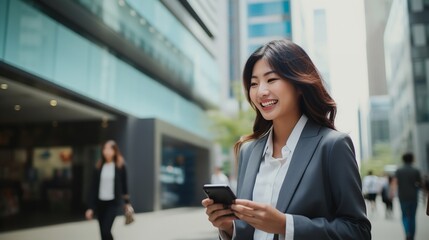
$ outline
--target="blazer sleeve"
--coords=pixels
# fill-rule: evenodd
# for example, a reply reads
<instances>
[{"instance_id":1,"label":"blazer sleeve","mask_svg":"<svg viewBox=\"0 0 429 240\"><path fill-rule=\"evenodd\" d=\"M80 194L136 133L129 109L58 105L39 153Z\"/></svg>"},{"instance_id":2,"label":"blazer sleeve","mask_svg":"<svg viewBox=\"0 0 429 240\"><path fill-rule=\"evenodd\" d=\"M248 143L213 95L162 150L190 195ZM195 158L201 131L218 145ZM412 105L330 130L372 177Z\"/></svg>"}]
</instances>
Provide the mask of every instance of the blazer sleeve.
<instances>
[{"instance_id":1,"label":"blazer sleeve","mask_svg":"<svg viewBox=\"0 0 429 240\"><path fill-rule=\"evenodd\" d=\"M129 198L128 189L128 185L127 172L125 164L121 169L121 191L122 189L121 195L125 203L129 203L130 202Z\"/></svg>"},{"instance_id":2,"label":"blazer sleeve","mask_svg":"<svg viewBox=\"0 0 429 240\"><path fill-rule=\"evenodd\" d=\"M371 225L366 216L366 209L364 200L361 191L361 182L357 164L355 158L353 143L347 134L336 135L326 143L328 146L322 155L322 159L324 168L324 181L328 183L330 196L326 196L332 201L332 217L321 217L311 218L301 215L293 215L294 223L294 240L318 239L322 240L345 239L366 240L371 238Z\"/></svg>"},{"instance_id":3,"label":"blazer sleeve","mask_svg":"<svg viewBox=\"0 0 429 240\"><path fill-rule=\"evenodd\" d=\"M96 208L96 204L98 195L99 177L100 175L98 170L94 169L92 175L90 186L90 191L88 195L88 208L91 209L95 210Z\"/></svg>"},{"instance_id":4,"label":"blazer sleeve","mask_svg":"<svg viewBox=\"0 0 429 240\"><path fill-rule=\"evenodd\" d=\"M240 191L243 183L244 177L250 156L253 148L257 141L249 141L249 142L242 143L244 144L240 147L239 153L237 158L238 164L237 192L238 197L239 196L241 195L238 191Z\"/></svg>"}]
</instances>

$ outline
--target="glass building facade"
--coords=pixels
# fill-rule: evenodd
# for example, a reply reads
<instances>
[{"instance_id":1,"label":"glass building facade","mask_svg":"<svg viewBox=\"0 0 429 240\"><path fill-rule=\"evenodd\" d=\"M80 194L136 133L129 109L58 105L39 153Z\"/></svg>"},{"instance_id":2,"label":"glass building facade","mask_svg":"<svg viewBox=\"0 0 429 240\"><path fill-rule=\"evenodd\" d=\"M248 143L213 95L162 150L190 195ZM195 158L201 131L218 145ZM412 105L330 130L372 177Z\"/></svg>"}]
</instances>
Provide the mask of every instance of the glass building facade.
<instances>
[{"instance_id":1,"label":"glass building facade","mask_svg":"<svg viewBox=\"0 0 429 240\"><path fill-rule=\"evenodd\" d=\"M428 93L429 79L429 34L428 30L429 22L429 2L424 0L397 0L393 1L384 37L386 62L386 76L388 89L392 108L390 116L390 132L393 152L395 156L400 157L404 152L409 151L414 153L416 157L416 162L423 172L429 172L429 97Z\"/></svg>"},{"instance_id":2,"label":"glass building facade","mask_svg":"<svg viewBox=\"0 0 429 240\"><path fill-rule=\"evenodd\" d=\"M371 139L370 146L371 156L374 156L374 148L378 145L389 145L390 143L389 117L390 107L389 96L385 95L383 96L373 96L370 101L370 115L369 113L370 118L371 134L370 133Z\"/></svg>"},{"instance_id":3,"label":"glass building facade","mask_svg":"<svg viewBox=\"0 0 429 240\"><path fill-rule=\"evenodd\" d=\"M198 8L194 12L188 1L181 1L182 17L195 21L190 23L201 29L203 37L196 34L162 1L152 0L77 0L55 1L5 0L0 2L0 145L1 217L19 222L33 213L48 216L55 208L68 219L83 217L80 210L84 208L92 168L99 155L99 142L111 138L116 139L124 154L129 168L130 192L136 211L151 211L169 207L199 204L200 194L199 188L209 174L210 151L211 141L206 110L219 104L220 76L213 45L216 33L212 23L202 21L198 16ZM183 172L183 179L173 187L166 176L171 173L162 171L172 164L179 165ZM41 206L42 212L35 212L30 209ZM51 104L46 107L39 105L47 101ZM136 183L143 181L148 184L142 186ZM72 212L79 212L79 216L72 216ZM14 226L8 224L2 231Z\"/></svg>"},{"instance_id":4,"label":"glass building facade","mask_svg":"<svg viewBox=\"0 0 429 240\"><path fill-rule=\"evenodd\" d=\"M252 0L248 0L247 10L248 14L248 53L250 54L260 46L271 40L285 38L291 39L292 37L291 17L290 4L290 0L276 0L270 1Z\"/></svg>"}]
</instances>

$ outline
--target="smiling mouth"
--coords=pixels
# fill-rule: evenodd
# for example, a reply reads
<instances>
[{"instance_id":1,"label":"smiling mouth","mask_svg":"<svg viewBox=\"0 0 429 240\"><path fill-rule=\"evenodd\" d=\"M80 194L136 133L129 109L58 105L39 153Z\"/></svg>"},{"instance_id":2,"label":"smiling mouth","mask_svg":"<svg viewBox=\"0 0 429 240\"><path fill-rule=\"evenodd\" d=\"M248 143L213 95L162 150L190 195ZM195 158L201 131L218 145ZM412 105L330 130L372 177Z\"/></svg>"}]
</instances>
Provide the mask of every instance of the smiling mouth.
<instances>
[{"instance_id":1,"label":"smiling mouth","mask_svg":"<svg viewBox=\"0 0 429 240\"><path fill-rule=\"evenodd\" d=\"M261 106L265 108L266 107L268 107L274 105L279 101L277 100L270 100L272 101L268 101L260 103Z\"/></svg>"}]
</instances>

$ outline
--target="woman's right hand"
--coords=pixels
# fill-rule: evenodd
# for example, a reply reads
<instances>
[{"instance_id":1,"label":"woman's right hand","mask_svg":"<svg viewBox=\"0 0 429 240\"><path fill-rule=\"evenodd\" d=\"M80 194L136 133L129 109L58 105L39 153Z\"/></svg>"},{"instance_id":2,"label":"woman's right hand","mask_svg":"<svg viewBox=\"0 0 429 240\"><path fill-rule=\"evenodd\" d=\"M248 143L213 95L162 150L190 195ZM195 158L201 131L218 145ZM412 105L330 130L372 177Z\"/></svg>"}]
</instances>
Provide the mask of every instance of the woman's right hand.
<instances>
[{"instance_id":1,"label":"woman's right hand","mask_svg":"<svg viewBox=\"0 0 429 240\"><path fill-rule=\"evenodd\" d=\"M91 209L87 209L85 213L85 216L87 220L91 220L93 217L93 210Z\"/></svg>"},{"instance_id":2,"label":"woman's right hand","mask_svg":"<svg viewBox=\"0 0 429 240\"><path fill-rule=\"evenodd\" d=\"M206 209L206 214L208 215L208 219L212 224L214 226L221 230L226 232L228 235L232 236L233 232L233 220L237 219L237 217L235 217L234 213L229 207L227 208L222 204L215 204L213 200L208 198L202 200L202 204Z\"/></svg>"}]
</instances>

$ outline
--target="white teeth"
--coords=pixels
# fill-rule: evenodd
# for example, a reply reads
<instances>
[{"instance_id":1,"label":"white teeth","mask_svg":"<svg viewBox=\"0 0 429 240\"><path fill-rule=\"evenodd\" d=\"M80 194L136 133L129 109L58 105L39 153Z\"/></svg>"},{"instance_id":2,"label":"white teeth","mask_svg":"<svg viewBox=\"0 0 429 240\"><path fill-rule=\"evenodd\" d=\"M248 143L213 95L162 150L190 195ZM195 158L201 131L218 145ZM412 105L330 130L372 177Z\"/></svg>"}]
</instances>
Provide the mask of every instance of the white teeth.
<instances>
[{"instance_id":1,"label":"white teeth","mask_svg":"<svg viewBox=\"0 0 429 240\"><path fill-rule=\"evenodd\" d=\"M262 106L265 107L272 105L273 105L278 102L276 101L278 100L274 100L270 101L261 103Z\"/></svg>"}]
</instances>

